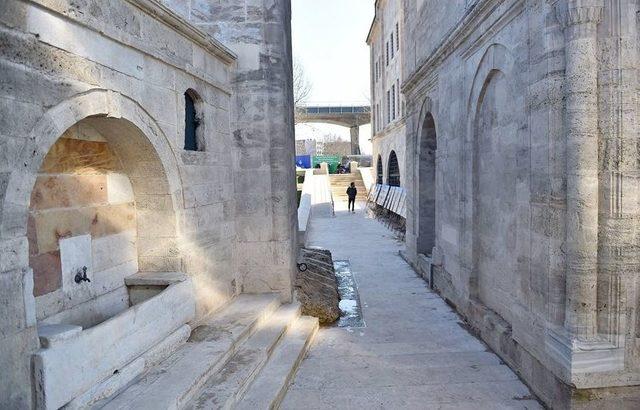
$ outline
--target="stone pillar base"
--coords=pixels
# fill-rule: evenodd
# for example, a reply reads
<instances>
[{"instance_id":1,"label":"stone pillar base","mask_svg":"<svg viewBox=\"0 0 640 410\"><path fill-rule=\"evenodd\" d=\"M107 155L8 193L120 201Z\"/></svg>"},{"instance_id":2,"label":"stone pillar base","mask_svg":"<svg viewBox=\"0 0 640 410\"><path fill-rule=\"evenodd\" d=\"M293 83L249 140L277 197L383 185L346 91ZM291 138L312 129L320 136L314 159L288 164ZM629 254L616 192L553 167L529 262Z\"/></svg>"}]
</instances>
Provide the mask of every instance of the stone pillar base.
<instances>
[{"instance_id":1,"label":"stone pillar base","mask_svg":"<svg viewBox=\"0 0 640 410\"><path fill-rule=\"evenodd\" d=\"M608 385L602 378L594 377L594 373L618 372L624 369L624 345L617 346L602 337L591 340L578 340L571 337L563 327L549 329L546 336L546 346L551 356L556 361L557 369L553 372L565 382L580 389L591 388L599 388Z\"/></svg>"}]
</instances>

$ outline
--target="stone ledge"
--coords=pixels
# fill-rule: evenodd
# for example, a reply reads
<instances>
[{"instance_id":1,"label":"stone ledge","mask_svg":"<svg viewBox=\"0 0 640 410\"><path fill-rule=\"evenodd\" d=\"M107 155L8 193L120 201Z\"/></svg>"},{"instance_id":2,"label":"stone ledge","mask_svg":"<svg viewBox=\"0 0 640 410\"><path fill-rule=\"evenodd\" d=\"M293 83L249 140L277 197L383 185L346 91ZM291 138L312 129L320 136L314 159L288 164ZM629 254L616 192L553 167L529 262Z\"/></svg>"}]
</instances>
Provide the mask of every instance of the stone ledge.
<instances>
[{"instance_id":1,"label":"stone ledge","mask_svg":"<svg viewBox=\"0 0 640 410\"><path fill-rule=\"evenodd\" d=\"M81 326L61 324L43 324L38 326L38 334L42 348L47 348L52 347L57 344L81 334L83 328Z\"/></svg>"},{"instance_id":2,"label":"stone ledge","mask_svg":"<svg viewBox=\"0 0 640 410\"><path fill-rule=\"evenodd\" d=\"M141 10L172 28L212 53L224 61L225 63L230 64L237 60L237 56L233 51L211 36L204 32L163 4L156 0L125 0L129 3L137 7Z\"/></svg>"},{"instance_id":3,"label":"stone ledge","mask_svg":"<svg viewBox=\"0 0 640 410\"><path fill-rule=\"evenodd\" d=\"M125 278L125 284L128 286L168 286L173 284L183 282L189 278L186 274L179 272L140 272Z\"/></svg>"}]
</instances>

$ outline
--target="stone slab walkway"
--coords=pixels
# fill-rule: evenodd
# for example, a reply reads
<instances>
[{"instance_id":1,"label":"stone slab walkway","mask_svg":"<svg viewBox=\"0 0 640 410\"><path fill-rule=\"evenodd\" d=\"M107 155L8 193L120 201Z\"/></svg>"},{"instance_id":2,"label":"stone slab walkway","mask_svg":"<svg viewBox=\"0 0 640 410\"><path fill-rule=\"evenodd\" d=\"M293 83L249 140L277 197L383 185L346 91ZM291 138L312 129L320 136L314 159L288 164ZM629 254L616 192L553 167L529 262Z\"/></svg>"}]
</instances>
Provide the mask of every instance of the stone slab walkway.
<instances>
[{"instance_id":1,"label":"stone slab walkway","mask_svg":"<svg viewBox=\"0 0 640 410\"><path fill-rule=\"evenodd\" d=\"M420 279L398 254L403 245L378 221L368 218L362 208L355 214L346 213L346 204L337 203L335 219L326 209L313 213L308 245L325 247L332 251L334 259L348 259L358 284L366 328L324 328L320 330L315 344L301 366L282 404L283 409L496 409L542 409L541 405L533 398L529 390L507 366L481 342L468 332L452 309Z\"/></svg>"}]
</instances>

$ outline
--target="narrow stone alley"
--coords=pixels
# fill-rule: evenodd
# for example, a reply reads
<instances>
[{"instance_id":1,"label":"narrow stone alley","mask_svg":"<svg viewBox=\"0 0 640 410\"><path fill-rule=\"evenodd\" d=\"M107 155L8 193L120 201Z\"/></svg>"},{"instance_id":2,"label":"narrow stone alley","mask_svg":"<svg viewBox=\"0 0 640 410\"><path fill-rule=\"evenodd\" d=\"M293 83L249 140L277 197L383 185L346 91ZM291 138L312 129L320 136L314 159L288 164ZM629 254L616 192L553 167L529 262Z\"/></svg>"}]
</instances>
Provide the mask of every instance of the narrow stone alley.
<instances>
[{"instance_id":1,"label":"narrow stone alley","mask_svg":"<svg viewBox=\"0 0 640 410\"><path fill-rule=\"evenodd\" d=\"M382 223L369 217L361 204L355 215L346 211L346 204L336 203L336 217L332 217L329 209L314 208L308 245L331 249L334 260L348 260L357 282L365 325L361 328L326 327L321 329L307 357L303 362L282 404L283 409L359 408L454 409L534 409L542 408L516 374L480 341L466 330L463 322L451 308L419 278L398 253L403 246Z\"/></svg>"}]
</instances>

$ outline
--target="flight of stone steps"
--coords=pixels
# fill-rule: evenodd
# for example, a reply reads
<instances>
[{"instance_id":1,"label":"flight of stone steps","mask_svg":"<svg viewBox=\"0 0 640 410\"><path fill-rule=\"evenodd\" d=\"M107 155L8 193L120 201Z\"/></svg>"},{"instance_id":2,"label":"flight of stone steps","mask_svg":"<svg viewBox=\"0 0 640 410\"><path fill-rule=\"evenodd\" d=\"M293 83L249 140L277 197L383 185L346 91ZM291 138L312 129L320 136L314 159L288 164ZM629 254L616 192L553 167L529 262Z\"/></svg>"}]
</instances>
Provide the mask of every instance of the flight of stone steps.
<instances>
[{"instance_id":1,"label":"flight of stone steps","mask_svg":"<svg viewBox=\"0 0 640 410\"><path fill-rule=\"evenodd\" d=\"M347 202L348 198L346 191L351 182L355 182L357 191L358 191L357 200L366 200L367 196L367 190L362 180L360 172L352 174L340 174L330 175L329 178L334 202L343 201Z\"/></svg>"},{"instance_id":2,"label":"flight of stone steps","mask_svg":"<svg viewBox=\"0 0 640 410\"><path fill-rule=\"evenodd\" d=\"M260 295L240 295L226 308L212 315L193 330L188 341L178 348L173 354L135 381L114 398L106 403L101 403L105 409L233 409L262 409L277 408L284 397L290 382L311 344L318 328L318 319L300 315L300 304L281 305L276 294Z\"/></svg>"}]
</instances>

